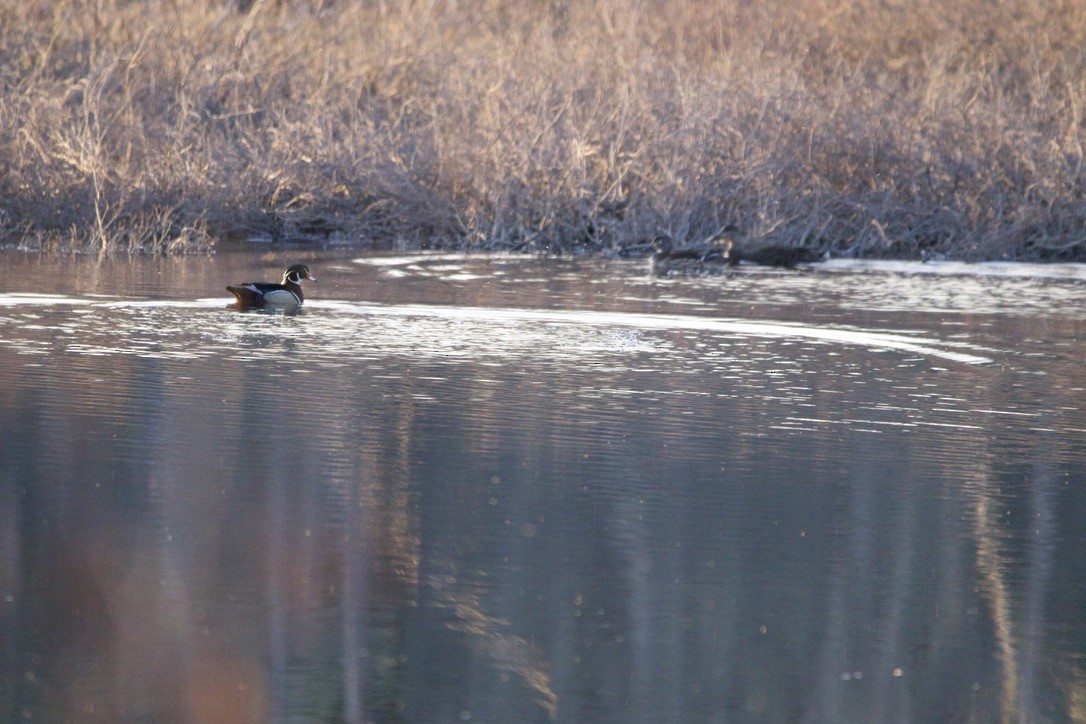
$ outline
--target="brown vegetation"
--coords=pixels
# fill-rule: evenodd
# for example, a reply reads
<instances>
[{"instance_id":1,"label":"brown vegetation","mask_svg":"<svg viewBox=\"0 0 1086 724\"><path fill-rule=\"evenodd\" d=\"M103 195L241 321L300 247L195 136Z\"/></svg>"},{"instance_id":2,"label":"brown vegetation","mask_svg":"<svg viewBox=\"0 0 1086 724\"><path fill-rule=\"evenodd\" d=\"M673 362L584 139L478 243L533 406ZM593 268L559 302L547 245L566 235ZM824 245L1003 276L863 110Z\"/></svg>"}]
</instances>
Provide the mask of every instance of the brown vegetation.
<instances>
[{"instance_id":1,"label":"brown vegetation","mask_svg":"<svg viewBox=\"0 0 1086 724\"><path fill-rule=\"evenodd\" d=\"M481 0L292 1L152 0L25 0L0 3L0 241L45 249L189 250L209 247L212 238L325 238L372 246L619 251L666 233L678 243L702 241L731 223L765 239L842 255L1086 260L1086 4L1078 0L970 0L949 4L936 0L639 0Z\"/></svg>"}]
</instances>

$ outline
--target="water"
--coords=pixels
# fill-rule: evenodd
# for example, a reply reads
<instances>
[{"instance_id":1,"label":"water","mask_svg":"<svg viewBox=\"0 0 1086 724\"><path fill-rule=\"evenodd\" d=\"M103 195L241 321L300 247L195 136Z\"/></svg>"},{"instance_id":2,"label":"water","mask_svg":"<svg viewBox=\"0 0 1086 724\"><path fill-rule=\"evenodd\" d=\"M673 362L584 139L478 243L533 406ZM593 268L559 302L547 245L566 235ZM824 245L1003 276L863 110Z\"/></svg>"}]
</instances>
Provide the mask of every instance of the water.
<instances>
[{"instance_id":1,"label":"water","mask_svg":"<svg viewBox=\"0 0 1086 724\"><path fill-rule=\"evenodd\" d=\"M1082 377L1086 275L1080 267L830 267L802 272L744 270L727 277L654 279L638 263L429 255L357 259L343 252L225 253L209 259L107 261L43 258L7 252L0 306L0 717L44 721L1061 721L1086 719L1086 382ZM227 307L226 283L275 277L292 261L307 261L320 280L300 314L241 313Z\"/></svg>"}]
</instances>

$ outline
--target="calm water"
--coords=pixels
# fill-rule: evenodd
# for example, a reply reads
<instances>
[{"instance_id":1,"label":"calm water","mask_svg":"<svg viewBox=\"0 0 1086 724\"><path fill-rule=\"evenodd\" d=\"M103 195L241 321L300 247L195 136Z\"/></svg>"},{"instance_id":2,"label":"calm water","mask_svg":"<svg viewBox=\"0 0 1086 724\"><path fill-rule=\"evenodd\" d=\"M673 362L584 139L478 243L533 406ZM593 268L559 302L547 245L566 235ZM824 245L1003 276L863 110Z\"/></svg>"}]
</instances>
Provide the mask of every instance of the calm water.
<instances>
[{"instance_id":1,"label":"calm water","mask_svg":"<svg viewBox=\"0 0 1086 724\"><path fill-rule=\"evenodd\" d=\"M1075 267L966 269L946 266L738 273L729 277L650 279L636 263L429 256L354 258L341 252L246 254L175 260L46 259L5 251L0 297L0 718L37 721L786 722L1086 720L1086 272ZM300 315L240 313L228 307L225 284L272 276L300 259L321 279Z\"/></svg>"}]
</instances>

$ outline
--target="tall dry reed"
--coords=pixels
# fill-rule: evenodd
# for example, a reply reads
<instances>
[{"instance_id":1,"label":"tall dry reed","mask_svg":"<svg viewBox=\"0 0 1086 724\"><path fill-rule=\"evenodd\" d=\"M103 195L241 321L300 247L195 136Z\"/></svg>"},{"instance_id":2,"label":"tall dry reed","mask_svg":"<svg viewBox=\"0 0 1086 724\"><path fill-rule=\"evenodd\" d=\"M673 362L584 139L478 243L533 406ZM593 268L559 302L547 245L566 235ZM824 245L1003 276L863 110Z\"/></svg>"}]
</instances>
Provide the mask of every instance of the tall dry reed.
<instances>
[{"instance_id":1,"label":"tall dry reed","mask_svg":"<svg viewBox=\"0 0 1086 724\"><path fill-rule=\"evenodd\" d=\"M1086 4L1078 0L857 0L589 0L391 0L366 2L174 0L0 0L0 237L4 242L57 250L191 250L242 237L331 239L373 246L620 251L664 232L681 242L701 240L733 222L766 239L845 255L1086 260L1086 119Z\"/></svg>"}]
</instances>

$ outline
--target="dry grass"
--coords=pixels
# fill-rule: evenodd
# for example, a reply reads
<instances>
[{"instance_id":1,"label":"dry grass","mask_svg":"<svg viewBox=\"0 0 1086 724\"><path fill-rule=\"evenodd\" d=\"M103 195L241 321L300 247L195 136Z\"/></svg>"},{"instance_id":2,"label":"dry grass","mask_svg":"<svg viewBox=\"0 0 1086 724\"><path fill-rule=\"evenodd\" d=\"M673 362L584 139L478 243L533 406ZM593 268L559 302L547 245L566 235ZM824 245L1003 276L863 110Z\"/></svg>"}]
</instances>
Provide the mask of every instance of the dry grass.
<instances>
[{"instance_id":1,"label":"dry grass","mask_svg":"<svg viewBox=\"0 0 1086 724\"><path fill-rule=\"evenodd\" d=\"M0 241L58 250L189 250L207 248L213 238L326 238L373 246L621 251L660 233L694 243L732 222L772 241L813 247L839 255L1086 260L1086 4L1078 0L858 0L594 0L386 0L379 2L272 0L228 4L220 0L25 0L0 6Z\"/></svg>"}]
</instances>

